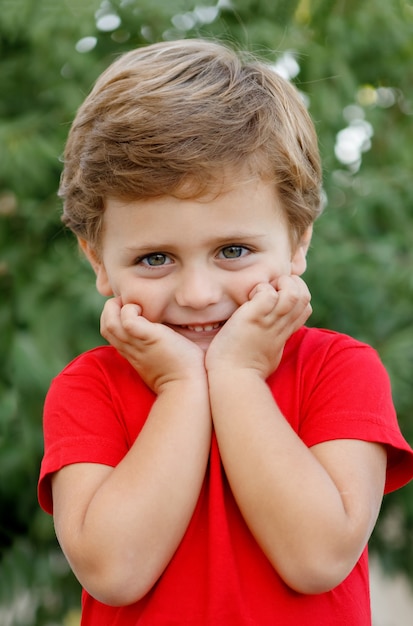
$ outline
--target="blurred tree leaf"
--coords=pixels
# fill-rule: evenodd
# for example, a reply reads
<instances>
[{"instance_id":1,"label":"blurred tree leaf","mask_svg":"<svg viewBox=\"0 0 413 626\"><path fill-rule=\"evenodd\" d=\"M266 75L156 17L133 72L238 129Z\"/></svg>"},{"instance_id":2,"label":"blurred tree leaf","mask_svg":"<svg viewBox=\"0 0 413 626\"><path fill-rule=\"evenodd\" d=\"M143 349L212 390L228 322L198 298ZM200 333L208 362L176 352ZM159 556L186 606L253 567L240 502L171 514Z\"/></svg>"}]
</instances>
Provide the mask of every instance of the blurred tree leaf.
<instances>
[{"instance_id":1,"label":"blurred tree leaf","mask_svg":"<svg viewBox=\"0 0 413 626\"><path fill-rule=\"evenodd\" d=\"M101 342L97 327L103 300L95 292L93 274L78 252L73 237L62 228L56 192L61 168L60 158L71 119L96 78L117 54L145 43L171 38L211 36L251 50L276 63L287 52L294 55L300 70L294 81L305 96L318 131L325 172L326 211L316 225L306 277L313 295L314 314L311 323L345 332L372 344L379 352L391 377L400 423L407 439L412 443L413 301L413 187L410 182L413 102L413 10L407 0L348 0L273 0L200 1L190 0L64 0L0 0L0 151L0 454L2 473L0 493L0 623L13 614L13 624L37 625L68 622L78 611L79 589L57 547L51 520L38 509L36 485L42 450L42 403L51 378L76 354ZM402 569L413 579L413 484L387 497L372 543L388 569ZM371 144L356 166L339 162L335 150L338 132L349 125L348 111L356 110L372 128ZM114 30L98 29L100 17L110 14L120 17ZM79 42L92 37L90 50L82 53Z\"/></svg>"}]
</instances>

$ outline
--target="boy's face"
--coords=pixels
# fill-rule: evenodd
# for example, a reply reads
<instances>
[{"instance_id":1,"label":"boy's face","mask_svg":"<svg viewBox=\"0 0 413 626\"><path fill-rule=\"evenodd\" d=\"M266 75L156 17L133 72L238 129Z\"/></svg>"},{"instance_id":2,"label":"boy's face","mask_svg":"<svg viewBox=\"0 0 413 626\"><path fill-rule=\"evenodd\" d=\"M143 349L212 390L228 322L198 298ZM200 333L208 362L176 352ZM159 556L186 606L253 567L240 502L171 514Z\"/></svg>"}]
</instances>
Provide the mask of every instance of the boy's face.
<instances>
[{"instance_id":1,"label":"boy's face","mask_svg":"<svg viewBox=\"0 0 413 626\"><path fill-rule=\"evenodd\" d=\"M290 235L273 186L255 179L244 182L217 196L183 200L168 196L145 200L127 201L111 198L107 199L102 238L101 253L98 260L85 242L80 242L96 272L98 289L101 294L120 296L123 304L136 303L142 307L142 314L151 321L165 324L206 349L219 329L238 307L248 300L249 293L260 282L270 282L276 288L280 275L301 274L305 271L305 256L311 232L307 233L296 250L291 250Z\"/></svg>"}]
</instances>

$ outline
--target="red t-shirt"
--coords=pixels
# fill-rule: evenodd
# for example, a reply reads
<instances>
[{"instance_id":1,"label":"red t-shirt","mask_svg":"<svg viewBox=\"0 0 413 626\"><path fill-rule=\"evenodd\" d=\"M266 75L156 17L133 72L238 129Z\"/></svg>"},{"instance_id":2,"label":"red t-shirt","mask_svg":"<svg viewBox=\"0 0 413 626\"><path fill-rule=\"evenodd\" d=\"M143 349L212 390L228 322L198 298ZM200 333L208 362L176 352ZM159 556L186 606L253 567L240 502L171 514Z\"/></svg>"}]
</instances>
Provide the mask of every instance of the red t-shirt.
<instances>
[{"instance_id":1,"label":"red t-shirt","mask_svg":"<svg viewBox=\"0 0 413 626\"><path fill-rule=\"evenodd\" d=\"M367 548L347 579L330 592L317 595L306 595L295 592L282 581L252 536L241 515L227 482L220 459L217 443L213 436L208 468L197 505L183 540L160 579L142 600L127 607L109 607L98 602L83 591L82 626L332 626L371 626ZM293 429L308 446L332 439L351 438L383 443L389 448L386 492L399 488L413 477L413 451L401 435L392 402L388 377L375 351L347 336L328 331L303 327L287 341L281 364L267 380L278 406ZM87 352L76 359L53 381L46 400L44 419L45 452L39 483L39 502L47 512L52 513L50 475L69 463L90 462L116 466L129 450L145 422L155 397L132 367L112 347L104 346Z\"/></svg>"}]
</instances>

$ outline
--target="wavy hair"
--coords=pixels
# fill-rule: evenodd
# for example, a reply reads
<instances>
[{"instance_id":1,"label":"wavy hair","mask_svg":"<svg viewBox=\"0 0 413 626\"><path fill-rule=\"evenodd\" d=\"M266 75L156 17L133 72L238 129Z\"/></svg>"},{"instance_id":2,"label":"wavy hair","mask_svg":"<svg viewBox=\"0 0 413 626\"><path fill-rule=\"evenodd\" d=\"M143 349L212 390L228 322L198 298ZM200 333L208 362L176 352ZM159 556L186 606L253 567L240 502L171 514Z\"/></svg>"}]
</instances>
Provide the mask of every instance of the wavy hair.
<instances>
[{"instance_id":1,"label":"wavy hair","mask_svg":"<svg viewBox=\"0 0 413 626\"><path fill-rule=\"evenodd\" d=\"M79 109L70 130L64 154L64 165L59 192L64 201L63 222L98 251L103 220L105 200L108 196L130 199L141 199L167 195L179 197L198 197L223 183L223 172L230 173L235 183L247 169L252 175L274 182L294 240L298 239L320 213L321 165L314 126L298 91L267 64L246 53L237 52L219 43L196 39L189 39L155 44L133 50L119 57L98 79L94 87Z\"/></svg>"}]
</instances>

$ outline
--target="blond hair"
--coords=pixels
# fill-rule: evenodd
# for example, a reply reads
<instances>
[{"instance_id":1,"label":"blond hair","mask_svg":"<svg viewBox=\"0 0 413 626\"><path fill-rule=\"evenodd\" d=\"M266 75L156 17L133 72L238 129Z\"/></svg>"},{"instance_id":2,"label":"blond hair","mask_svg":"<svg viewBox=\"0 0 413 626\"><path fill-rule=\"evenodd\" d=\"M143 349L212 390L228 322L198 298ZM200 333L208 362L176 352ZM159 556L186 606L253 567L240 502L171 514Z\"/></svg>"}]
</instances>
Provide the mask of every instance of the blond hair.
<instances>
[{"instance_id":1,"label":"blond hair","mask_svg":"<svg viewBox=\"0 0 413 626\"><path fill-rule=\"evenodd\" d=\"M100 76L91 92L79 109L70 130L64 156L64 166L59 193L64 200L63 222L98 250L106 196L139 199L168 195L194 197L207 191L222 178L222 171L238 173L247 166L252 174L274 182L294 238L296 242L320 212L321 169L315 129L298 91L265 63L220 44L197 39L163 42L133 50L121 56Z\"/></svg>"}]
</instances>

